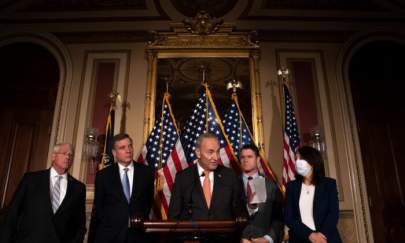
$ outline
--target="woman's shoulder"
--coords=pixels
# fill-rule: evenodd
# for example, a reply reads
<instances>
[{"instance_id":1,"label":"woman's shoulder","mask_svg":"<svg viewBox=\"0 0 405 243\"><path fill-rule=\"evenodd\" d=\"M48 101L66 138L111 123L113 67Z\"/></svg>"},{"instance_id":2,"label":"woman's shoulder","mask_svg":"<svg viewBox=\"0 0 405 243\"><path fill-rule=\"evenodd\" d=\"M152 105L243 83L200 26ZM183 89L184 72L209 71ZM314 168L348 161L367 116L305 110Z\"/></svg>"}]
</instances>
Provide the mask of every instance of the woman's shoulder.
<instances>
[{"instance_id":1,"label":"woman's shoulder","mask_svg":"<svg viewBox=\"0 0 405 243\"><path fill-rule=\"evenodd\" d=\"M295 188L299 186L302 182L300 180L296 179L294 180L293 180L287 183L286 185L286 189L291 188Z\"/></svg>"},{"instance_id":2,"label":"woman's shoulder","mask_svg":"<svg viewBox=\"0 0 405 243\"><path fill-rule=\"evenodd\" d=\"M325 184L327 186L336 186L336 180L332 178L328 177L322 177L320 181L321 184Z\"/></svg>"}]
</instances>

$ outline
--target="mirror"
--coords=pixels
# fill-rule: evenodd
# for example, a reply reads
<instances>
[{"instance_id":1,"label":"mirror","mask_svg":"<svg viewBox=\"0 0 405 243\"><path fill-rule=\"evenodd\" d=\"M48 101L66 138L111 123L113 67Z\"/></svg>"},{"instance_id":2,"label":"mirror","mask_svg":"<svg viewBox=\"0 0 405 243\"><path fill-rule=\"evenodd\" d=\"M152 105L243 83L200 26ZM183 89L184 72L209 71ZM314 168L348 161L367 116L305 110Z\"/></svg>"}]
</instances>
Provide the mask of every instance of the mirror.
<instances>
[{"instance_id":1,"label":"mirror","mask_svg":"<svg viewBox=\"0 0 405 243\"><path fill-rule=\"evenodd\" d=\"M202 74L204 70L206 73L206 79L212 93L219 115L223 119L225 113L230 106L232 90L227 90L227 83L237 80L242 83L242 88L238 90L239 104L244 116L248 118L246 121L251 131L253 130L251 117L251 100L250 85L249 64L247 58L171 58L169 59L159 59L157 65L156 97L162 97L166 91L167 86L171 95L170 99L175 117L179 128L183 127L184 123L190 115L192 108L197 100L203 79ZM157 98L155 105L155 117L160 116L161 106L161 101Z\"/></svg>"}]
</instances>

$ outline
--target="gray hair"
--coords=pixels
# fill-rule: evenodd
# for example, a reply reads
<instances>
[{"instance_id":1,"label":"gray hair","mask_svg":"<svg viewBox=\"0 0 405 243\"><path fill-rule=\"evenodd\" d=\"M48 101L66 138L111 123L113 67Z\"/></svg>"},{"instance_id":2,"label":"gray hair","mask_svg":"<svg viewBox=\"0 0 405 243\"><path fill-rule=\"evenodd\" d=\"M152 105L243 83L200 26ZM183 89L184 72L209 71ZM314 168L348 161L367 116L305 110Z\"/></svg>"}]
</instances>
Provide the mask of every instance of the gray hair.
<instances>
[{"instance_id":1,"label":"gray hair","mask_svg":"<svg viewBox=\"0 0 405 243\"><path fill-rule=\"evenodd\" d=\"M196 148L200 148L201 144L204 139L211 138L216 139L219 143L218 138L215 134L210 132L207 132L202 134L197 138L195 145Z\"/></svg>"},{"instance_id":2,"label":"gray hair","mask_svg":"<svg viewBox=\"0 0 405 243\"><path fill-rule=\"evenodd\" d=\"M53 146L53 153L58 153L60 149L61 146L63 145L67 145L69 146L71 151L72 151L72 153L74 152L73 145L70 143L66 143L62 142L64 143L58 143Z\"/></svg>"}]
</instances>

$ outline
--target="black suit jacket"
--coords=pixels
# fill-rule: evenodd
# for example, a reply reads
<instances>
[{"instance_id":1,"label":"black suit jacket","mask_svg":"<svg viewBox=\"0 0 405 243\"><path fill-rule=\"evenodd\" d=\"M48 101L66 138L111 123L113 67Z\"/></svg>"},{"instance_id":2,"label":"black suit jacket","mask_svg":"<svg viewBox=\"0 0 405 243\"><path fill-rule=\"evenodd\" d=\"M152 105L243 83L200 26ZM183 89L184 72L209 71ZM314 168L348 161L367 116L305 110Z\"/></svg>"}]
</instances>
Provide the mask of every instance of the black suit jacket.
<instances>
[{"instance_id":1,"label":"black suit jacket","mask_svg":"<svg viewBox=\"0 0 405 243\"><path fill-rule=\"evenodd\" d=\"M66 194L60 206L54 215L52 209L50 191L50 170L26 173L23 178L15 193L9 208L0 242L4 243L13 242L23 243L27 242L58 243L76 243L83 242L85 231L85 200L86 196L85 185L68 175L67 189Z\"/></svg>"},{"instance_id":2,"label":"black suit jacket","mask_svg":"<svg viewBox=\"0 0 405 243\"><path fill-rule=\"evenodd\" d=\"M272 181L265 177L266 189L266 195L267 193L266 201L257 205L258 211L254 214L250 216L248 224L244 230L243 229L242 238L248 239L255 238L263 237L264 235L268 235L272 238L275 243L280 242L280 236L283 230L283 216L280 193L276 184ZM247 205L246 197L244 197L244 205ZM243 180L241 177L241 182L244 188Z\"/></svg>"},{"instance_id":3,"label":"black suit jacket","mask_svg":"<svg viewBox=\"0 0 405 243\"><path fill-rule=\"evenodd\" d=\"M327 238L327 243L340 243L341 241L337 228L339 213L338 194L335 180L327 177L323 177L315 188L315 192L313 206L313 215L316 231L324 234ZM294 180L287 184L285 206L285 222L289 229L289 242L294 243L309 242L308 237L313 231L304 224L302 224L299 207L299 202L302 184L302 182L298 180Z\"/></svg>"},{"instance_id":4,"label":"black suit jacket","mask_svg":"<svg viewBox=\"0 0 405 243\"><path fill-rule=\"evenodd\" d=\"M147 166L133 161L134 166L133 185L129 204L124 194L120 178L118 164L116 163L96 173L95 192L93 208L88 239L88 243L103 243L112 242L116 243L132 241L137 242L147 242L146 236L140 230L128 229L129 217L137 217L143 219L147 219L153 202L154 184L154 171Z\"/></svg>"},{"instance_id":5,"label":"black suit jacket","mask_svg":"<svg viewBox=\"0 0 405 243\"><path fill-rule=\"evenodd\" d=\"M214 172L214 182L210 208L207 206L198 173L197 165L196 164L177 173L175 180L174 187L170 200L168 216L171 219L188 220L186 219L199 220L230 220L240 216L243 212L242 197L243 199L243 191L238 179L232 170L223 166L219 165Z\"/></svg>"}]
</instances>

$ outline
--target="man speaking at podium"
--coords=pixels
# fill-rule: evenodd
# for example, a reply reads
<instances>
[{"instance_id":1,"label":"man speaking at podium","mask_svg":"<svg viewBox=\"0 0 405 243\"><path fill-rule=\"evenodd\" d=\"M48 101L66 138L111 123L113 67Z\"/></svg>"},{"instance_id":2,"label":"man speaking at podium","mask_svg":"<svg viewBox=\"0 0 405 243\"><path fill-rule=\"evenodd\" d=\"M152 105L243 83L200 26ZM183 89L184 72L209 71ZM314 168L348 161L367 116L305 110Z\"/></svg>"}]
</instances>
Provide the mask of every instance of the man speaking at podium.
<instances>
[{"instance_id":1,"label":"man speaking at podium","mask_svg":"<svg viewBox=\"0 0 405 243\"><path fill-rule=\"evenodd\" d=\"M197 139L195 152L198 159L197 163L192 166L177 173L175 180L172 196L170 201L168 214L169 219L186 220L233 220L237 217L241 216L243 208L242 200L243 196L243 191L237 177L232 170L223 166L218 164L220 146L217 137L211 133L204 133Z\"/></svg>"}]
</instances>

